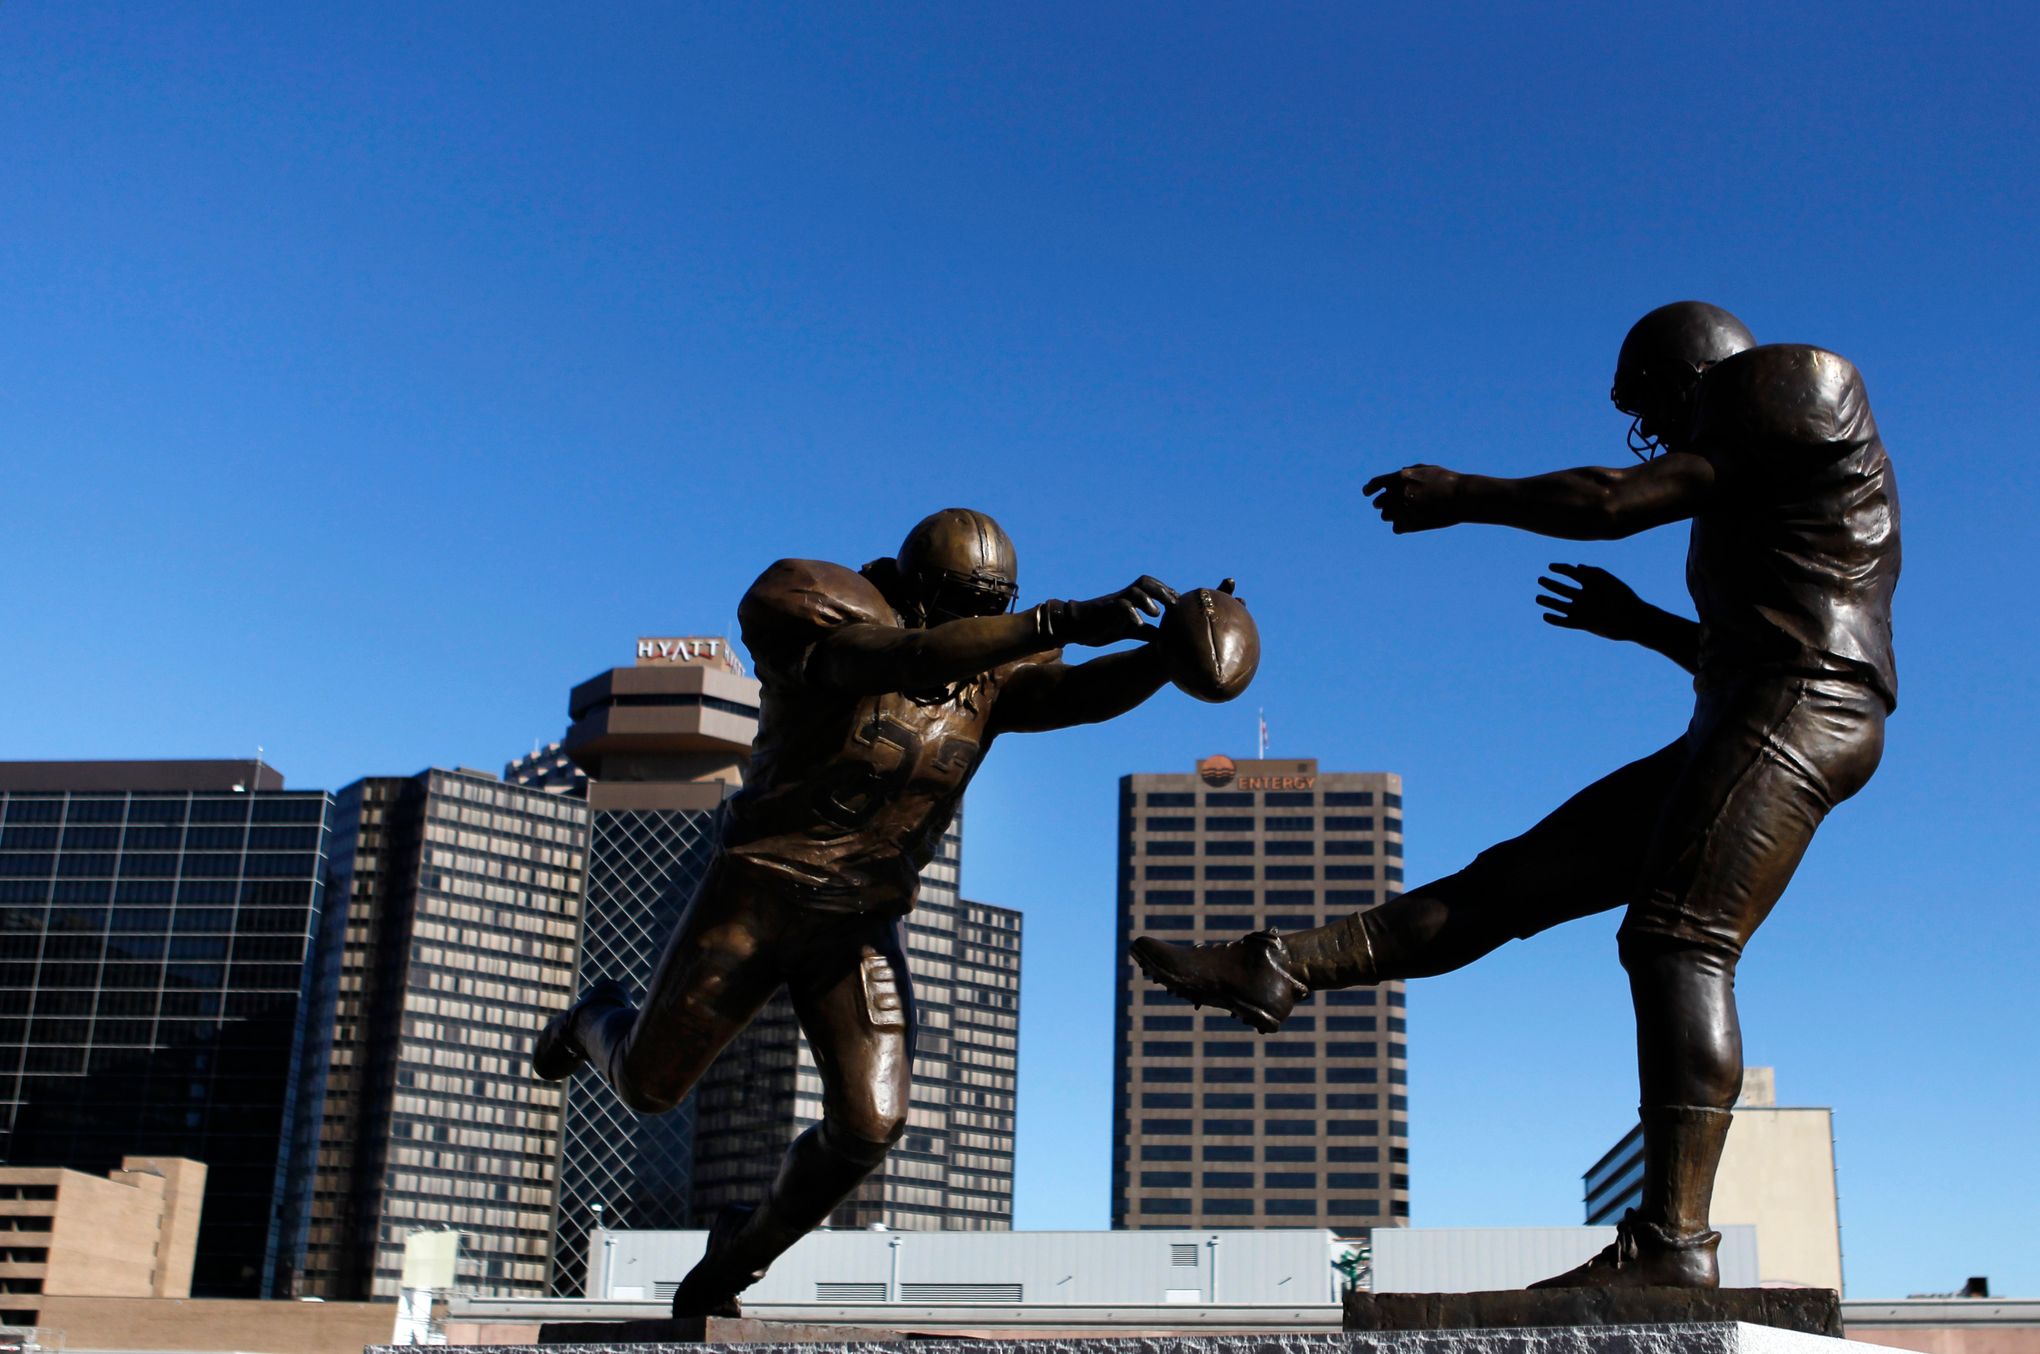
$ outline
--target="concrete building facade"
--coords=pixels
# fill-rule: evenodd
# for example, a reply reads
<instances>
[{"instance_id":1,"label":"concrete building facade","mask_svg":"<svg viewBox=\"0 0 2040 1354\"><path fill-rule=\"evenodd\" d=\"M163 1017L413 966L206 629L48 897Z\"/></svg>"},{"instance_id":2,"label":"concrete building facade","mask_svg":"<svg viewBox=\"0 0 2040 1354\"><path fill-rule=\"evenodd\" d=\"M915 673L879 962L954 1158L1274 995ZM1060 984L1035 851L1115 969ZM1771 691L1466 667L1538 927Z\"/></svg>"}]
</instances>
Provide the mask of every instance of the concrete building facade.
<instances>
[{"instance_id":1,"label":"concrete building facade","mask_svg":"<svg viewBox=\"0 0 2040 1354\"><path fill-rule=\"evenodd\" d=\"M0 1326L42 1326L45 1298L52 1296L180 1298L189 1296L205 1190L206 1166L186 1159L129 1157L105 1178L56 1167L0 1167Z\"/></svg>"},{"instance_id":2,"label":"concrete building facade","mask_svg":"<svg viewBox=\"0 0 2040 1354\"><path fill-rule=\"evenodd\" d=\"M255 760L0 763L0 1160L103 1172L129 1156L182 1157L206 1163L210 1170L191 1287L203 1296L254 1297L288 1294L303 1244L331 1018L330 974L337 964L341 910L328 907L324 883L333 803L323 791L288 792L278 771Z\"/></svg>"},{"instance_id":3,"label":"concrete building facade","mask_svg":"<svg viewBox=\"0 0 2040 1354\"><path fill-rule=\"evenodd\" d=\"M461 1284L479 1293L540 1295L548 1286L561 1090L529 1076L528 1051L540 1027L570 1001L585 861L588 807L579 799L501 783L490 773L433 769L411 777L371 777L338 794L330 892L347 913L313 1206L300 1294L339 1299L395 1298L399 1293L406 1238L419 1228L455 1228L466 1236Z\"/></svg>"},{"instance_id":4,"label":"concrete building facade","mask_svg":"<svg viewBox=\"0 0 2040 1354\"><path fill-rule=\"evenodd\" d=\"M1314 759L1240 760L1214 755L1182 773L1135 774L1121 778L1115 1003L1116 1068L1112 1216L1114 1228L1302 1226L1348 1231L1405 1225L1409 1208L1406 994L1402 982L1314 994L1273 1035L1263 1039L1224 1012L1199 1011L1146 980L1126 956L1130 940L1145 933L1176 941L1222 941L1262 927L1292 933L1377 905L1402 891L1402 779L1393 773L1322 772Z\"/></svg>"}]
</instances>

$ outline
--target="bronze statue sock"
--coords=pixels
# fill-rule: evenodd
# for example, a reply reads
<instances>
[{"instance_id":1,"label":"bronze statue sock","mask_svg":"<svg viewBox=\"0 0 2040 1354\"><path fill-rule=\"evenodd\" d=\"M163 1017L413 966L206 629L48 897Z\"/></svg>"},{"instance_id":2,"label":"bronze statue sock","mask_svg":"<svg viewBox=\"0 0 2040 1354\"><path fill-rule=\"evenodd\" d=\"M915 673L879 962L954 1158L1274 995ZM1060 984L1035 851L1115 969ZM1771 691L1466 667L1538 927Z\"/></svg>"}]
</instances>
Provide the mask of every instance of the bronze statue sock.
<instances>
[{"instance_id":1,"label":"bronze statue sock","mask_svg":"<svg viewBox=\"0 0 2040 1354\"><path fill-rule=\"evenodd\" d=\"M674 1294L675 1317L729 1312L739 1292L761 1279L771 1262L824 1220L884 1159L892 1144L871 1142L837 1130L826 1119L800 1135L789 1150L763 1204L741 1212L733 1227L719 1217L704 1258L684 1277Z\"/></svg>"},{"instance_id":2,"label":"bronze statue sock","mask_svg":"<svg viewBox=\"0 0 2040 1354\"><path fill-rule=\"evenodd\" d=\"M1642 1196L1637 1212L1641 1220L1662 1229L1673 1242L1710 1235L1708 1218L1713 1184L1733 1115L1729 1110L1697 1106L1642 1106L1639 1110L1644 1142L1644 1172Z\"/></svg>"},{"instance_id":3,"label":"bronze statue sock","mask_svg":"<svg viewBox=\"0 0 2040 1354\"><path fill-rule=\"evenodd\" d=\"M1375 958L1375 946L1368 922L1371 914L1357 912L1329 924L1283 937L1287 972L1313 991L1369 984L1381 981Z\"/></svg>"}]
</instances>

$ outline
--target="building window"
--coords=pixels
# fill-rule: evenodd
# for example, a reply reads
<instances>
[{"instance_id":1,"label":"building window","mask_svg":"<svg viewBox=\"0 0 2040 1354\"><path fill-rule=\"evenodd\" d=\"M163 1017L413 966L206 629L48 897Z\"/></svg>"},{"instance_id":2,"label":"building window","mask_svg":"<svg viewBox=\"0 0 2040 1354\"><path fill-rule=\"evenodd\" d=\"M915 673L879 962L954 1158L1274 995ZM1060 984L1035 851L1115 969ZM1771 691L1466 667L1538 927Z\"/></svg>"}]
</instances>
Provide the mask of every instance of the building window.
<instances>
[{"instance_id":1,"label":"building window","mask_svg":"<svg viewBox=\"0 0 2040 1354\"><path fill-rule=\"evenodd\" d=\"M1190 832L1195 830L1195 818L1186 817L1150 817L1145 820L1144 827L1148 833L1169 832Z\"/></svg>"},{"instance_id":2,"label":"building window","mask_svg":"<svg viewBox=\"0 0 2040 1354\"><path fill-rule=\"evenodd\" d=\"M1221 889L1206 889L1204 896L1206 907L1254 907L1256 899L1253 890ZM1242 924L1251 925L1251 916Z\"/></svg>"},{"instance_id":3,"label":"building window","mask_svg":"<svg viewBox=\"0 0 2040 1354\"><path fill-rule=\"evenodd\" d=\"M1203 1122L1203 1132L1208 1135L1217 1136L1237 1136L1252 1135L1255 1126L1252 1120L1229 1118L1206 1118Z\"/></svg>"},{"instance_id":4,"label":"building window","mask_svg":"<svg viewBox=\"0 0 2040 1354\"><path fill-rule=\"evenodd\" d=\"M1225 840L1206 842L1205 847L1205 855L1212 857L1245 857L1254 855L1254 843L1250 840Z\"/></svg>"},{"instance_id":5,"label":"building window","mask_svg":"<svg viewBox=\"0 0 2040 1354\"><path fill-rule=\"evenodd\" d=\"M1253 1174L1249 1171L1207 1171L1202 1172L1202 1186L1207 1189L1252 1189L1254 1184Z\"/></svg>"},{"instance_id":6,"label":"building window","mask_svg":"<svg viewBox=\"0 0 2040 1354\"><path fill-rule=\"evenodd\" d=\"M1308 840L1269 840L1264 843L1264 854L1270 856L1311 856L1316 852L1315 844Z\"/></svg>"},{"instance_id":7,"label":"building window","mask_svg":"<svg viewBox=\"0 0 2040 1354\"><path fill-rule=\"evenodd\" d=\"M1373 1084L1379 1082L1378 1068L1345 1066L1328 1068L1326 1078L1327 1082L1347 1084Z\"/></svg>"},{"instance_id":8,"label":"building window","mask_svg":"<svg viewBox=\"0 0 2040 1354\"><path fill-rule=\"evenodd\" d=\"M1318 1076L1318 1068L1312 1065L1307 1064L1298 1066L1270 1066L1265 1069L1265 1080L1270 1083L1279 1084L1315 1084Z\"/></svg>"},{"instance_id":9,"label":"building window","mask_svg":"<svg viewBox=\"0 0 2040 1354\"><path fill-rule=\"evenodd\" d=\"M1374 1006L1378 1003L1376 990L1372 988L1352 988L1329 991L1325 994L1328 1004L1352 1006Z\"/></svg>"},{"instance_id":10,"label":"building window","mask_svg":"<svg viewBox=\"0 0 2040 1354\"><path fill-rule=\"evenodd\" d=\"M1273 1058L1303 1058L1316 1057L1317 1047L1314 1042L1277 1040L1264 1042L1262 1046L1267 1056ZM1208 1042L1206 1046L1208 1053L1211 1046Z\"/></svg>"},{"instance_id":11,"label":"building window","mask_svg":"<svg viewBox=\"0 0 2040 1354\"><path fill-rule=\"evenodd\" d=\"M1325 901L1328 906L1343 907L1364 908L1372 906L1376 900L1375 891L1370 889L1332 888L1325 891Z\"/></svg>"},{"instance_id":12,"label":"building window","mask_svg":"<svg viewBox=\"0 0 2040 1354\"><path fill-rule=\"evenodd\" d=\"M1249 1162L1253 1160L1253 1150L1250 1146L1205 1144L1201 1149L1201 1159L1206 1162Z\"/></svg>"},{"instance_id":13,"label":"building window","mask_svg":"<svg viewBox=\"0 0 2040 1354\"><path fill-rule=\"evenodd\" d=\"M1331 864L1326 867L1325 876L1328 880L1370 880L1375 878L1375 867L1371 864L1358 865L1344 864Z\"/></svg>"},{"instance_id":14,"label":"building window","mask_svg":"<svg viewBox=\"0 0 2040 1354\"><path fill-rule=\"evenodd\" d=\"M1268 917L1267 925L1278 930L1291 931L1315 928L1318 919L1312 914L1272 914Z\"/></svg>"},{"instance_id":15,"label":"building window","mask_svg":"<svg viewBox=\"0 0 2040 1354\"><path fill-rule=\"evenodd\" d=\"M1193 1130L1193 1123L1189 1120L1145 1118L1141 1122L1141 1132L1151 1136L1189 1136Z\"/></svg>"},{"instance_id":16,"label":"building window","mask_svg":"<svg viewBox=\"0 0 2040 1354\"><path fill-rule=\"evenodd\" d=\"M1207 1110L1249 1110L1254 1108L1254 1097L1253 1093L1228 1092L1207 1092L1204 1096L1203 1108Z\"/></svg>"},{"instance_id":17,"label":"building window","mask_svg":"<svg viewBox=\"0 0 2040 1354\"><path fill-rule=\"evenodd\" d=\"M1374 1031L1376 1027L1376 1016L1328 1015L1326 1019L1326 1029L1334 1031Z\"/></svg>"},{"instance_id":18,"label":"building window","mask_svg":"<svg viewBox=\"0 0 2040 1354\"><path fill-rule=\"evenodd\" d=\"M1150 792L1145 797L1145 804L1151 808L1187 808L1195 806L1196 798L1194 793L1180 792Z\"/></svg>"},{"instance_id":19,"label":"building window","mask_svg":"<svg viewBox=\"0 0 2040 1354\"><path fill-rule=\"evenodd\" d=\"M1318 1202L1314 1199L1272 1198L1264 1201L1265 1212L1271 1216L1315 1216L1318 1211Z\"/></svg>"},{"instance_id":20,"label":"building window","mask_svg":"<svg viewBox=\"0 0 2040 1354\"><path fill-rule=\"evenodd\" d=\"M1308 815L1282 815L1264 817L1262 821L1264 831L1297 831L1308 832L1314 830L1315 822L1314 818Z\"/></svg>"},{"instance_id":21,"label":"building window","mask_svg":"<svg viewBox=\"0 0 2040 1354\"><path fill-rule=\"evenodd\" d=\"M1244 1084L1253 1082L1254 1069L1250 1066L1207 1066L1200 1069L1202 1081L1207 1084Z\"/></svg>"},{"instance_id":22,"label":"building window","mask_svg":"<svg viewBox=\"0 0 2040 1354\"><path fill-rule=\"evenodd\" d=\"M1286 865L1270 865L1265 867L1265 878L1271 881L1285 881L1308 880L1316 878L1316 867L1312 865Z\"/></svg>"},{"instance_id":23,"label":"building window","mask_svg":"<svg viewBox=\"0 0 2040 1354\"><path fill-rule=\"evenodd\" d=\"M1263 1187L1270 1189L1316 1189L1318 1177L1316 1172L1284 1171L1272 1171L1263 1173Z\"/></svg>"},{"instance_id":24,"label":"building window","mask_svg":"<svg viewBox=\"0 0 2040 1354\"><path fill-rule=\"evenodd\" d=\"M1336 1199L1329 1200L1327 1212L1334 1216L1363 1216L1368 1217L1379 1216L1380 1211L1379 1201L1374 1199Z\"/></svg>"},{"instance_id":25,"label":"building window","mask_svg":"<svg viewBox=\"0 0 2040 1354\"><path fill-rule=\"evenodd\" d=\"M1145 1057L1192 1057L1192 1046L1190 1041L1157 1041L1151 1040L1142 1042L1141 1051Z\"/></svg>"},{"instance_id":26,"label":"building window","mask_svg":"<svg viewBox=\"0 0 2040 1354\"><path fill-rule=\"evenodd\" d=\"M1186 1092L1144 1092L1141 1099L1142 1109L1189 1109L1193 1107L1191 1094Z\"/></svg>"},{"instance_id":27,"label":"building window","mask_svg":"<svg viewBox=\"0 0 2040 1354\"><path fill-rule=\"evenodd\" d=\"M1379 1148L1374 1145L1331 1145L1327 1151L1328 1159L1333 1162L1350 1163L1375 1163L1379 1161ZM1356 1136L1372 1136L1378 1129L1378 1120L1357 1121L1364 1127Z\"/></svg>"},{"instance_id":28,"label":"building window","mask_svg":"<svg viewBox=\"0 0 2040 1354\"><path fill-rule=\"evenodd\" d=\"M1186 865L1146 865L1143 871L1143 878L1150 880L1190 880L1195 878L1194 868Z\"/></svg>"},{"instance_id":29,"label":"building window","mask_svg":"<svg viewBox=\"0 0 2040 1354\"><path fill-rule=\"evenodd\" d=\"M1264 1148L1263 1159L1270 1163L1315 1163L1318 1159L1317 1148L1313 1145L1270 1144Z\"/></svg>"},{"instance_id":30,"label":"building window","mask_svg":"<svg viewBox=\"0 0 2040 1354\"><path fill-rule=\"evenodd\" d=\"M1402 796L1398 793L1384 793L1383 801L1386 807L1400 809L1403 803Z\"/></svg>"},{"instance_id":31,"label":"building window","mask_svg":"<svg viewBox=\"0 0 2040 1354\"><path fill-rule=\"evenodd\" d=\"M1204 829L1208 832L1250 832L1253 828L1253 818L1243 816L1207 816L1204 821Z\"/></svg>"},{"instance_id":32,"label":"building window","mask_svg":"<svg viewBox=\"0 0 2040 1354\"><path fill-rule=\"evenodd\" d=\"M1141 1171L1140 1182L1143 1188L1189 1188L1191 1181L1191 1172L1186 1170Z\"/></svg>"},{"instance_id":33,"label":"building window","mask_svg":"<svg viewBox=\"0 0 2040 1354\"><path fill-rule=\"evenodd\" d=\"M1254 1048L1250 1041L1220 1041L1206 1040L1203 1046L1203 1056L1207 1058L1225 1058L1250 1057Z\"/></svg>"},{"instance_id":34,"label":"building window","mask_svg":"<svg viewBox=\"0 0 2040 1354\"><path fill-rule=\"evenodd\" d=\"M1188 1083L1193 1080L1194 1067L1168 1067L1150 1066L1142 1068L1141 1075L1142 1081L1156 1083Z\"/></svg>"},{"instance_id":35,"label":"building window","mask_svg":"<svg viewBox=\"0 0 2040 1354\"><path fill-rule=\"evenodd\" d=\"M1194 930L1195 923L1194 918L1187 914L1162 914L1149 916L1145 928L1152 930Z\"/></svg>"},{"instance_id":36,"label":"building window","mask_svg":"<svg viewBox=\"0 0 2040 1354\"><path fill-rule=\"evenodd\" d=\"M1191 1147L1187 1144L1144 1144L1141 1149L1142 1159L1149 1161L1189 1161L1191 1157Z\"/></svg>"},{"instance_id":37,"label":"building window","mask_svg":"<svg viewBox=\"0 0 2040 1354\"><path fill-rule=\"evenodd\" d=\"M1315 807L1316 797L1314 792L1281 791L1267 793L1264 803L1270 807Z\"/></svg>"},{"instance_id":38,"label":"building window","mask_svg":"<svg viewBox=\"0 0 2040 1354\"><path fill-rule=\"evenodd\" d=\"M1269 1110L1316 1110L1319 1097L1314 1093L1289 1092L1285 1093L1271 1093L1266 1094L1265 1107Z\"/></svg>"},{"instance_id":39,"label":"building window","mask_svg":"<svg viewBox=\"0 0 2040 1354\"><path fill-rule=\"evenodd\" d=\"M1224 808L1250 808L1254 806L1255 796L1250 792L1215 792L1206 794L1204 804L1207 809Z\"/></svg>"},{"instance_id":40,"label":"building window","mask_svg":"<svg viewBox=\"0 0 2040 1354\"><path fill-rule=\"evenodd\" d=\"M1371 840L1329 840L1324 845L1324 854L1331 856L1373 856L1375 852L1375 843Z\"/></svg>"},{"instance_id":41,"label":"building window","mask_svg":"<svg viewBox=\"0 0 2040 1354\"><path fill-rule=\"evenodd\" d=\"M1347 1172L1333 1171L1326 1176L1328 1187L1334 1189L1361 1190L1379 1189L1379 1174L1375 1172Z\"/></svg>"},{"instance_id":42,"label":"building window","mask_svg":"<svg viewBox=\"0 0 2040 1354\"><path fill-rule=\"evenodd\" d=\"M1264 1132L1270 1136L1301 1137L1315 1136L1318 1127L1314 1121L1277 1119L1266 1121L1263 1126Z\"/></svg>"},{"instance_id":43,"label":"building window","mask_svg":"<svg viewBox=\"0 0 2040 1354\"><path fill-rule=\"evenodd\" d=\"M1151 906L1187 906L1194 905L1195 899L1194 889L1149 889L1144 892L1144 901Z\"/></svg>"},{"instance_id":44,"label":"building window","mask_svg":"<svg viewBox=\"0 0 2040 1354\"><path fill-rule=\"evenodd\" d=\"M1360 1058L1377 1056L1378 1044L1372 1041L1331 1041L1326 1044L1326 1054L1330 1057Z\"/></svg>"},{"instance_id":45,"label":"building window","mask_svg":"<svg viewBox=\"0 0 2040 1354\"><path fill-rule=\"evenodd\" d=\"M1371 807L1374 803L1374 793L1370 791L1328 791L1323 798L1326 807L1348 808L1353 807Z\"/></svg>"},{"instance_id":46,"label":"building window","mask_svg":"<svg viewBox=\"0 0 2040 1354\"><path fill-rule=\"evenodd\" d=\"M1254 1210L1254 1199L1236 1199L1216 1198L1204 1200L1203 1212L1208 1215L1251 1215Z\"/></svg>"},{"instance_id":47,"label":"building window","mask_svg":"<svg viewBox=\"0 0 2040 1354\"><path fill-rule=\"evenodd\" d=\"M1140 1200L1140 1211L1146 1214L1171 1215L1181 1215L1190 1213L1190 1199L1178 1197L1151 1197Z\"/></svg>"},{"instance_id":48,"label":"building window","mask_svg":"<svg viewBox=\"0 0 2040 1354\"><path fill-rule=\"evenodd\" d=\"M1152 857L1188 857L1196 854L1195 843L1187 841L1149 841L1145 847L1145 854Z\"/></svg>"},{"instance_id":49,"label":"building window","mask_svg":"<svg viewBox=\"0 0 2040 1354\"><path fill-rule=\"evenodd\" d=\"M1216 930L1253 930L1255 925L1254 918L1251 914L1229 914L1211 913L1206 915L1205 922L1207 929Z\"/></svg>"},{"instance_id":50,"label":"building window","mask_svg":"<svg viewBox=\"0 0 2040 1354\"><path fill-rule=\"evenodd\" d=\"M1193 1026L1193 1017L1186 1015L1147 1015L1142 1017L1142 1030L1159 1031L1189 1031Z\"/></svg>"}]
</instances>

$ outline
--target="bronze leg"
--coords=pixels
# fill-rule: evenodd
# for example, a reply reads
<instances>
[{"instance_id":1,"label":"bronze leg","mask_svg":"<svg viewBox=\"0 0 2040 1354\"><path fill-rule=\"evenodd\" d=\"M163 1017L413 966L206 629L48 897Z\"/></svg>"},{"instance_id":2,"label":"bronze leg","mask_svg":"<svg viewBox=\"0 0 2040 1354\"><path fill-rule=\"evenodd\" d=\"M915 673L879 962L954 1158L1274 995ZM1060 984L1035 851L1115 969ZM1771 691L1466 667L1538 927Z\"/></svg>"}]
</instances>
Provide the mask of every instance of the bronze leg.
<instances>
[{"instance_id":1,"label":"bronze leg","mask_svg":"<svg viewBox=\"0 0 2040 1354\"><path fill-rule=\"evenodd\" d=\"M1626 901L1643 860L1650 827L1686 756L1682 739L1587 786L1524 834L1485 850L1460 872L1426 884L1384 904L1316 929L1284 937L1293 974L1314 990L1441 974L1467 965L1511 939L1526 937L1563 922L1614 908Z\"/></svg>"},{"instance_id":2,"label":"bronze leg","mask_svg":"<svg viewBox=\"0 0 2040 1354\"><path fill-rule=\"evenodd\" d=\"M911 986L896 920L809 916L805 933L788 941L794 954L788 985L801 1026L808 1039L824 1083L824 1118L794 1141L764 1202L729 1225L720 1218L707 1255L675 1291L676 1316L728 1310L734 1295L757 1280L773 1260L824 1220L880 1163L907 1127L915 1020Z\"/></svg>"},{"instance_id":3,"label":"bronze leg","mask_svg":"<svg viewBox=\"0 0 2040 1354\"><path fill-rule=\"evenodd\" d=\"M777 907L718 864L711 868L663 954L640 1007L611 1005L591 1008L577 1016L574 1031L590 1065L612 1085L627 1105L641 1113L658 1113L676 1107L729 1042L746 1027L784 979L777 928Z\"/></svg>"}]
</instances>

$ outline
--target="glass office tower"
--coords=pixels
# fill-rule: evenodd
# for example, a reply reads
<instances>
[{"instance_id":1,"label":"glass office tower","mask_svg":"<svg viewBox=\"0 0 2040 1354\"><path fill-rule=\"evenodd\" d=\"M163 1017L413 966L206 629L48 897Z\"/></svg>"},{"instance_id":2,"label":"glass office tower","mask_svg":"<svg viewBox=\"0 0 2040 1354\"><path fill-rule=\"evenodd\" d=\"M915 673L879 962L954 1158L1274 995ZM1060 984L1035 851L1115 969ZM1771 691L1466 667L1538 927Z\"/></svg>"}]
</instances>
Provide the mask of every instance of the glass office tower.
<instances>
[{"instance_id":1,"label":"glass office tower","mask_svg":"<svg viewBox=\"0 0 2040 1354\"><path fill-rule=\"evenodd\" d=\"M332 804L325 792L286 792L280 774L258 762L0 763L0 1156L13 1165L61 1165L101 1174L129 1155L184 1156L207 1164L208 1176L192 1286L194 1296L254 1298L288 1293L302 1243L330 1015L328 978L337 940L323 889Z\"/></svg>"}]
</instances>

